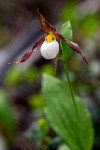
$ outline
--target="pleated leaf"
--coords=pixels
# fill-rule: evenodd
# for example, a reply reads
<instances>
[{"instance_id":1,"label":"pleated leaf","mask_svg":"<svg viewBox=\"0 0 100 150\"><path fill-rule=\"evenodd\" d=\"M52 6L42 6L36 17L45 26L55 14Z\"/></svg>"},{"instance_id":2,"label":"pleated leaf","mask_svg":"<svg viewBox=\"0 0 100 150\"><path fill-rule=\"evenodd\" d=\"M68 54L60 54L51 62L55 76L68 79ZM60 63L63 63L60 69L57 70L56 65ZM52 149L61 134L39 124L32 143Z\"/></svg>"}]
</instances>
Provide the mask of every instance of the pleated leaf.
<instances>
[{"instance_id":1,"label":"pleated leaf","mask_svg":"<svg viewBox=\"0 0 100 150\"><path fill-rule=\"evenodd\" d=\"M71 150L91 150L91 149L93 142L93 131L92 124L89 112L88 111L80 99L81 98L76 97L76 102L79 113L80 119L78 118L72 101L70 92L69 87L67 84L67 83L61 81L51 76L45 75L43 77L42 89L44 101L44 111L46 116L52 127L60 137L61 138L62 138L69 148Z\"/></svg>"}]
</instances>

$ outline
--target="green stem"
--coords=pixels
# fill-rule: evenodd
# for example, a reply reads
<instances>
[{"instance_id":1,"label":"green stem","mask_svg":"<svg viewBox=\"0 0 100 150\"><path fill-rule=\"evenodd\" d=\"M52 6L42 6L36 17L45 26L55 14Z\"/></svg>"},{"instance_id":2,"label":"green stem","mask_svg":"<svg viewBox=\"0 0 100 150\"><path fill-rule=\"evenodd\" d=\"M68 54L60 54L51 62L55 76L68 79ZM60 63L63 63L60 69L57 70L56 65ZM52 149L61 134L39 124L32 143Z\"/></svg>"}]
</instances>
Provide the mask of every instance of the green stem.
<instances>
[{"instance_id":1,"label":"green stem","mask_svg":"<svg viewBox=\"0 0 100 150\"><path fill-rule=\"evenodd\" d=\"M63 61L64 68L66 75L66 76L68 82L71 95L74 106L77 118L78 121L77 121L80 133L81 138L80 141L82 145L82 149L84 150L85 149L82 143L83 143L82 140L82 136L81 132L82 130L81 123L80 116L77 106L75 99L74 93L72 88L69 76L68 71L68 69L66 61Z\"/></svg>"},{"instance_id":2,"label":"green stem","mask_svg":"<svg viewBox=\"0 0 100 150\"><path fill-rule=\"evenodd\" d=\"M71 84L68 72L68 69L66 61L63 61L64 68L66 75L67 80L68 82L71 95L75 109L76 113L78 119L80 120L80 117L78 109L76 103L73 90Z\"/></svg>"}]
</instances>

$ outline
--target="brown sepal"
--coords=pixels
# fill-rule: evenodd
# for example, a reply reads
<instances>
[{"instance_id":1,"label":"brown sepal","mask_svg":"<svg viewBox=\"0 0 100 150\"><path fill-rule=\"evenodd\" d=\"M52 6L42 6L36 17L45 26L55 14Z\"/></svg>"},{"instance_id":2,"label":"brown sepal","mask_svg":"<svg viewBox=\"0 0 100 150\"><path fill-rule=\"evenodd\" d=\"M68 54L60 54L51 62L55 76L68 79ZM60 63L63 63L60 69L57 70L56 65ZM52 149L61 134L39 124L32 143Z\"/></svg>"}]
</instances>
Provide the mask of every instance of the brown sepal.
<instances>
[{"instance_id":1,"label":"brown sepal","mask_svg":"<svg viewBox=\"0 0 100 150\"><path fill-rule=\"evenodd\" d=\"M51 25L51 24L47 22L43 15L40 13L38 9L37 8L37 12L39 16L41 24L41 30L44 32L48 33L53 32L53 34L56 30L55 27Z\"/></svg>"}]
</instances>

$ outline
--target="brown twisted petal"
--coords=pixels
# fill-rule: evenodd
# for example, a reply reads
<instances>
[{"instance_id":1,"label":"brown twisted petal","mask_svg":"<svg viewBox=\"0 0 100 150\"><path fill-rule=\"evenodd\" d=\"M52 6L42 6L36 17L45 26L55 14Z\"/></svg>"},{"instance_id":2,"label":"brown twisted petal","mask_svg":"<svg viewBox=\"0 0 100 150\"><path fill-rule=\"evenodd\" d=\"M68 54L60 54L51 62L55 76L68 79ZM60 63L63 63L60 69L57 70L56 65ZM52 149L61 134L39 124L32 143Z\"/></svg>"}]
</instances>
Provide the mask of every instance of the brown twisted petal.
<instances>
[{"instance_id":1,"label":"brown twisted petal","mask_svg":"<svg viewBox=\"0 0 100 150\"><path fill-rule=\"evenodd\" d=\"M78 45L78 44L75 43L70 41L69 40L64 38L61 34L57 33L55 33L55 36L60 40L61 40L65 41L70 48L74 51L80 54L82 58L85 62L86 63L88 64L88 62L86 58L82 55L80 48Z\"/></svg>"},{"instance_id":2,"label":"brown twisted petal","mask_svg":"<svg viewBox=\"0 0 100 150\"><path fill-rule=\"evenodd\" d=\"M28 60L34 51L36 51L39 46L43 43L45 36L42 36L34 45L32 49L32 51L26 53L17 61L11 62L7 64L13 64L22 63Z\"/></svg>"},{"instance_id":3,"label":"brown twisted petal","mask_svg":"<svg viewBox=\"0 0 100 150\"><path fill-rule=\"evenodd\" d=\"M8 63L9 64L13 64L22 63L29 59L33 52L31 51L32 52L28 52L23 55L22 58L17 61Z\"/></svg>"},{"instance_id":4,"label":"brown twisted petal","mask_svg":"<svg viewBox=\"0 0 100 150\"><path fill-rule=\"evenodd\" d=\"M37 13L38 13L41 24L41 30L44 32L48 33L52 32L52 33L56 32L56 30L54 26L53 26L48 22L46 20L42 14L40 13L38 9L37 8Z\"/></svg>"},{"instance_id":5,"label":"brown twisted petal","mask_svg":"<svg viewBox=\"0 0 100 150\"><path fill-rule=\"evenodd\" d=\"M36 41L32 48L32 52L34 52L36 49L37 48L42 44L45 39L45 36L47 35L42 36L38 41Z\"/></svg>"}]
</instances>

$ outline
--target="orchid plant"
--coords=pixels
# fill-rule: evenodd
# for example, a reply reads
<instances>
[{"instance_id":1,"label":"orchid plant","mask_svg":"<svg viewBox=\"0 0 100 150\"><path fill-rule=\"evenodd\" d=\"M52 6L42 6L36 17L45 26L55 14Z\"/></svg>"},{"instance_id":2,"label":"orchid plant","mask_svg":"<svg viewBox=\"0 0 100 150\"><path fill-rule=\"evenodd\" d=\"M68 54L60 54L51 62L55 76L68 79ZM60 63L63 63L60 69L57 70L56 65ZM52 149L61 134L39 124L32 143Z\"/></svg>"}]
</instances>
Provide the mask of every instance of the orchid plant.
<instances>
[{"instance_id":1,"label":"orchid plant","mask_svg":"<svg viewBox=\"0 0 100 150\"><path fill-rule=\"evenodd\" d=\"M52 127L64 141L67 146L66 149L69 150L91 150L93 142L93 129L91 120L90 115L88 111L81 101L79 97L77 96L73 90L69 76L68 69L66 61L67 57L60 57L60 54L62 54L62 49L61 42L64 41L64 44L68 45L74 52L79 53L84 61L84 62L88 64L88 62L81 52L80 47L75 43L69 40L62 35L56 31L55 27L48 23L42 14L37 10L41 24L41 29L45 34L37 41L36 42L33 47L32 50L24 54L18 61L11 62L8 64L15 64L22 63L28 60L34 52L40 48L41 55L46 59L53 59L54 64L56 69L58 59L61 58L63 63L64 69L66 75L67 81L66 83L61 81L56 78L46 75L43 76L42 89L43 96L44 100L44 111L46 116ZM68 49L63 50L67 52Z\"/></svg>"}]
</instances>

